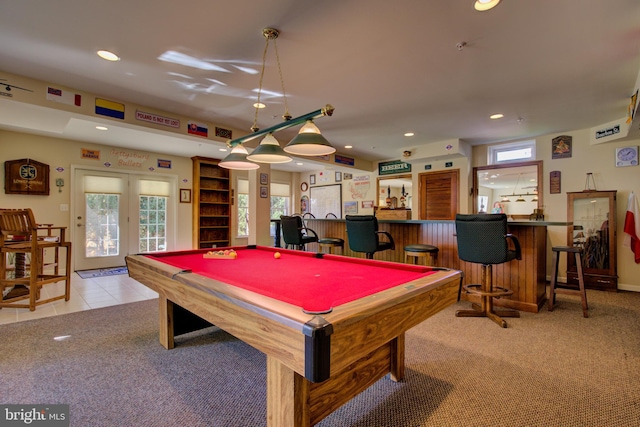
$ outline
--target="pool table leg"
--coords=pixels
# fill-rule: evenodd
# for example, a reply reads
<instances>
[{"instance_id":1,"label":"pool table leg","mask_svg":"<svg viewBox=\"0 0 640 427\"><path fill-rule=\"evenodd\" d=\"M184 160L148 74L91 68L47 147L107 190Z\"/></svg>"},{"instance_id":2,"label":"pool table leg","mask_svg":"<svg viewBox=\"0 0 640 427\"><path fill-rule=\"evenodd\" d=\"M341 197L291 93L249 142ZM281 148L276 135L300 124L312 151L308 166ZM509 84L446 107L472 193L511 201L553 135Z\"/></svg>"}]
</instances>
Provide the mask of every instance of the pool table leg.
<instances>
[{"instance_id":1,"label":"pool table leg","mask_svg":"<svg viewBox=\"0 0 640 427\"><path fill-rule=\"evenodd\" d=\"M323 382L313 383L283 364L277 359L267 354L267 427L307 427L315 425L335 410L387 374L394 382L404 379L405 368L404 357L405 334L403 333L365 356Z\"/></svg>"},{"instance_id":2,"label":"pool table leg","mask_svg":"<svg viewBox=\"0 0 640 427\"><path fill-rule=\"evenodd\" d=\"M405 369L405 333L403 332L389 343L391 352L390 361L390 379L397 382L404 379Z\"/></svg>"},{"instance_id":3,"label":"pool table leg","mask_svg":"<svg viewBox=\"0 0 640 427\"><path fill-rule=\"evenodd\" d=\"M159 338L161 345L167 349L173 349L175 345L174 336L174 303L170 301L160 293L159 298Z\"/></svg>"}]
</instances>

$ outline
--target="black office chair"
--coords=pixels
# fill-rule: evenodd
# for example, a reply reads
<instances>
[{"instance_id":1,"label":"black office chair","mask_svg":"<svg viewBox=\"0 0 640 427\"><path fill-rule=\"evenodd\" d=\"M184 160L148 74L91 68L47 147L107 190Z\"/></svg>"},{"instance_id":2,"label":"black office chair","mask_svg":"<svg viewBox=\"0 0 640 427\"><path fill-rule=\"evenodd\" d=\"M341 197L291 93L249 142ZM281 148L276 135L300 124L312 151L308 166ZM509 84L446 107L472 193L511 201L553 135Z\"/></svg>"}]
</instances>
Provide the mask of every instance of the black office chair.
<instances>
[{"instance_id":1,"label":"black office chair","mask_svg":"<svg viewBox=\"0 0 640 427\"><path fill-rule=\"evenodd\" d=\"M392 236L387 231L378 231L378 225L377 218L372 215L346 215L346 223L347 235L350 249L355 252L361 252L366 253L366 258L372 259L375 252L391 249L395 249L395 244ZM379 236L385 236L388 241L381 241Z\"/></svg>"},{"instance_id":2,"label":"black office chair","mask_svg":"<svg viewBox=\"0 0 640 427\"><path fill-rule=\"evenodd\" d=\"M519 241L507 231L507 216L503 214L475 214L469 215L457 214L455 219L458 251L459 259L473 263L482 264L481 284L468 284L462 287L467 293L481 296L481 305L473 303L471 310L456 310L456 317L488 317L505 329L508 324L499 316L508 317L519 317L519 312L515 310L501 310L497 312L493 310L493 298L512 295L513 291L506 288L492 285L492 265L504 263L516 259L521 260L521 251ZM514 249L509 249L509 241L511 241Z\"/></svg>"},{"instance_id":3,"label":"black office chair","mask_svg":"<svg viewBox=\"0 0 640 427\"><path fill-rule=\"evenodd\" d=\"M281 222L282 234L285 244L285 248L293 247L295 249L306 250L306 244L316 242L318 241L318 237L315 231L304 226L301 216L296 215L294 216L281 216Z\"/></svg>"}]
</instances>

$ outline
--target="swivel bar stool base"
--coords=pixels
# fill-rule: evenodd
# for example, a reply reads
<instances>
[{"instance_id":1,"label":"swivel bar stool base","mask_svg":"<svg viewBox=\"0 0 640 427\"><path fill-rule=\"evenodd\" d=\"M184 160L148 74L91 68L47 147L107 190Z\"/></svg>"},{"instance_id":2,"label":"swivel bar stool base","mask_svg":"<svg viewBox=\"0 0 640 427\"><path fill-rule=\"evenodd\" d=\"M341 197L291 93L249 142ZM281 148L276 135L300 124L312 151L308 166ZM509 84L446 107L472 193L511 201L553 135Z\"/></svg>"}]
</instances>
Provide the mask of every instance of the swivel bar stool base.
<instances>
[{"instance_id":1,"label":"swivel bar stool base","mask_svg":"<svg viewBox=\"0 0 640 427\"><path fill-rule=\"evenodd\" d=\"M507 323L501 317L511 317L516 318L520 317L519 311L506 309L495 311L493 305L493 298L512 295L513 291L502 287L492 286L492 282L491 278L492 272L492 265L482 265L482 269L481 284L469 284L462 287L467 293L481 296L481 304L473 303L471 310L456 310L455 317L486 317L492 320L503 328L507 328Z\"/></svg>"}]
</instances>

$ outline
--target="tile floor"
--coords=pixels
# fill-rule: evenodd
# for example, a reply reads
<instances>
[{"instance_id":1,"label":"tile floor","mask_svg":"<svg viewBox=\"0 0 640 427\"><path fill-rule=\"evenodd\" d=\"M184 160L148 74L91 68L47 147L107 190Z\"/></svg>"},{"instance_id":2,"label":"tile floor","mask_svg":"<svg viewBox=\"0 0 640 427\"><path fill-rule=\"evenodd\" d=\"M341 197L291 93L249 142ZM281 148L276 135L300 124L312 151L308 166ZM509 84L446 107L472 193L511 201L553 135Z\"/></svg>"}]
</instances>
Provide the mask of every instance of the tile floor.
<instances>
[{"instance_id":1,"label":"tile floor","mask_svg":"<svg viewBox=\"0 0 640 427\"><path fill-rule=\"evenodd\" d=\"M60 300L38 306L35 311L31 311L27 308L0 308L0 324L5 324L75 312L79 311L156 298L158 294L126 275L117 275L87 279L83 279L74 272L71 276L71 297L69 301ZM42 296L62 294L64 287L64 282L45 285L42 289Z\"/></svg>"}]
</instances>

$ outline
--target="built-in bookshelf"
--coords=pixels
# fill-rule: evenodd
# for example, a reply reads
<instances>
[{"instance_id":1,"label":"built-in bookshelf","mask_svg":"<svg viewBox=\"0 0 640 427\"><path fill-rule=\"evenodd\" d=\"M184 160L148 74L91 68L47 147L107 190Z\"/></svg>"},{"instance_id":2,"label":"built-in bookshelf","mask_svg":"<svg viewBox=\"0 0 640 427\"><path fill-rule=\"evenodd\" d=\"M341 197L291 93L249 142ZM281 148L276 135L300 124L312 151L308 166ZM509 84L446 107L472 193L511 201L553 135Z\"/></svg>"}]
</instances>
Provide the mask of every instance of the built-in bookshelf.
<instances>
[{"instance_id":1,"label":"built-in bookshelf","mask_svg":"<svg viewBox=\"0 0 640 427\"><path fill-rule=\"evenodd\" d=\"M218 160L201 157L193 157L193 183L194 189L193 212L193 238L194 246L198 248L207 248L228 246L230 244L231 208L230 179L229 170L218 166Z\"/></svg>"}]
</instances>

